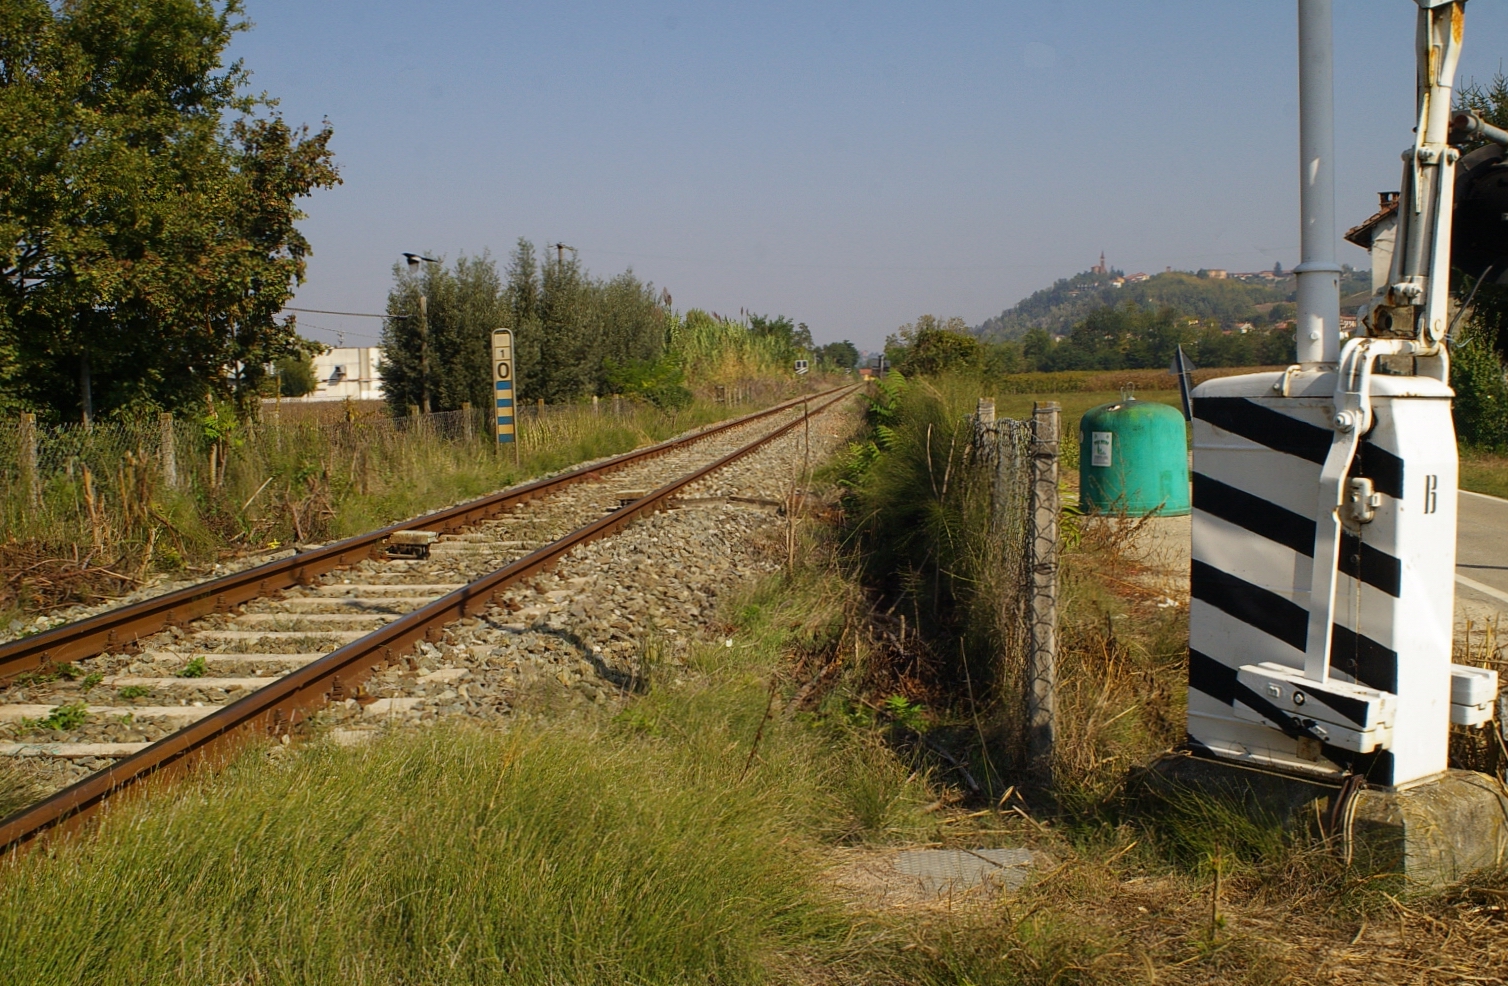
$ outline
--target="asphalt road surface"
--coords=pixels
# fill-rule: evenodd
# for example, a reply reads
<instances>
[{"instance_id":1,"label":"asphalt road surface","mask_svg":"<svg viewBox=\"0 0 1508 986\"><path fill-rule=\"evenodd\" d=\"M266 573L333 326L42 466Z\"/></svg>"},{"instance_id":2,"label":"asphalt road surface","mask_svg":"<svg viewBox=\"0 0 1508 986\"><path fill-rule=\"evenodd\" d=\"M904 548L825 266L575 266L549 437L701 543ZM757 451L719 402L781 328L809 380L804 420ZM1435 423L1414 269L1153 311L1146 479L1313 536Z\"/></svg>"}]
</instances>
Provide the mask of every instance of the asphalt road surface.
<instances>
[{"instance_id":1,"label":"asphalt road surface","mask_svg":"<svg viewBox=\"0 0 1508 986\"><path fill-rule=\"evenodd\" d=\"M1500 614L1508 618L1508 500L1462 490L1458 504L1457 564L1456 589L1458 610L1470 616Z\"/></svg>"},{"instance_id":2,"label":"asphalt road surface","mask_svg":"<svg viewBox=\"0 0 1508 986\"><path fill-rule=\"evenodd\" d=\"M1457 628L1469 620L1477 626L1496 619L1508 631L1508 500L1462 490L1458 502L1457 569L1455 592ZM1187 576L1189 564L1190 517L1157 518L1143 525L1141 533L1130 547L1130 556L1150 569L1140 581L1172 597L1188 598Z\"/></svg>"}]
</instances>

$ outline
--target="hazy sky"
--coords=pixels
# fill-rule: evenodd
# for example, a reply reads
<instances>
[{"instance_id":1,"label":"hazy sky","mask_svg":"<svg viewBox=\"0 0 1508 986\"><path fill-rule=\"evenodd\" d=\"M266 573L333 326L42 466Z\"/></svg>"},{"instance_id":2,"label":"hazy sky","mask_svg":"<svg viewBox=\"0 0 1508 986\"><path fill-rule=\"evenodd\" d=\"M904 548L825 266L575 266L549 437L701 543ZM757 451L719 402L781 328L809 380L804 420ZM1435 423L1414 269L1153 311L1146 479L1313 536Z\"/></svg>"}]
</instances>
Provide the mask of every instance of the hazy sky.
<instances>
[{"instance_id":1,"label":"hazy sky","mask_svg":"<svg viewBox=\"0 0 1508 986\"><path fill-rule=\"evenodd\" d=\"M1298 263L1295 0L1103 0L967 3L759 3L415 2L247 0L253 27L232 48L292 122L332 121L344 185L307 200L304 228L315 250L296 306L380 312L401 251L507 255L517 238L576 246L588 270L603 277L628 268L672 292L676 307L786 314L809 324L819 343L847 337L866 348L923 312L980 322L1039 287L1091 266L1103 248L1111 265L1130 272L1206 266L1245 270ZM1339 225L1343 229L1372 213L1379 190L1395 189L1412 125L1415 4L1409 0L1336 0ZM1508 3L1478 0L1468 5L1462 77L1490 78L1508 52ZM374 344L379 321L304 314L299 325L314 338ZM1341 260L1362 266L1366 254L1341 242Z\"/></svg>"}]
</instances>

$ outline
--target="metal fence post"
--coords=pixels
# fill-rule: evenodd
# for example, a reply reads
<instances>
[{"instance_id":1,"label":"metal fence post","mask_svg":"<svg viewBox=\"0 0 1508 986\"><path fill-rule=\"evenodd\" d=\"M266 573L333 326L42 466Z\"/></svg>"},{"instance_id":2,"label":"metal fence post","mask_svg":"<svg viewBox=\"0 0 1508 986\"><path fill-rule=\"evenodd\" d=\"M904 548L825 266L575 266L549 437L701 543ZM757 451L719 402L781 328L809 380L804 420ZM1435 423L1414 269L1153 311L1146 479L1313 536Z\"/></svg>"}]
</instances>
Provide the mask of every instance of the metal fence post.
<instances>
[{"instance_id":1,"label":"metal fence post","mask_svg":"<svg viewBox=\"0 0 1508 986\"><path fill-rule=\"evenodd\" d=\"M1030 564L1031 578L1029 609L1030 636L1027 667L1028 754L1033 772L1043 781L1051 782L1055 723L1059 510L1058 469L1060 406L1057 402L1034 403L1031 445Z\"/></svg>"},{"instance_id":2,"label":"metal fence post","mask_svg":"<svg viewBox=\"0 0 1508 986\"><path fill-rule=\"evenodd\" d=\"M20 416L19 429L20 463L23 483L29 508L34 511L39 509L41 505L37 442L35 424L35 413L23 412Z\"/></svg>"},{"instance_id":3,"label":"metal fence post","mask_svg":"<svg viewBox=\"0 0 1508 986\"><path fill-rule=\"evenodd\" d=\"M176 456L176 446L174 426L172 414L168 412L163 412L158 415L159 425L159 452L160 466L165 484L169 488L177 488L179 484Z\"/></svg>"}]
</instances>

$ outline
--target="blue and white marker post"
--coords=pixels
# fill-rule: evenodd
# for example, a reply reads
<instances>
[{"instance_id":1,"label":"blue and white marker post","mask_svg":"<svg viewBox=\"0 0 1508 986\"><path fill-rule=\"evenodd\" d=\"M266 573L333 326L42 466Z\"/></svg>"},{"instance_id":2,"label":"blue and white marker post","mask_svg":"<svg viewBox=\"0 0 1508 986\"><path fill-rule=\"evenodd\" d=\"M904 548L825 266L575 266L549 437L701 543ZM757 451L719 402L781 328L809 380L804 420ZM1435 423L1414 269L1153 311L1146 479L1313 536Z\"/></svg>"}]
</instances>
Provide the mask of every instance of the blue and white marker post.
<instances>
[{"instance_id":1,"label":"blue and white marker post","mask_svg":"<svg viewBox=\"0 0 1508 986\"><path fill-rule=\"evenodd\" d=\"M495 329L492 334L492 361L494 373L494 396L495 404L494 427L497 445L512 444L514 451L516 465L521 461L517 438L515 407L515 378L513 334L509 329Z\"/></svg>"}]
</instances>

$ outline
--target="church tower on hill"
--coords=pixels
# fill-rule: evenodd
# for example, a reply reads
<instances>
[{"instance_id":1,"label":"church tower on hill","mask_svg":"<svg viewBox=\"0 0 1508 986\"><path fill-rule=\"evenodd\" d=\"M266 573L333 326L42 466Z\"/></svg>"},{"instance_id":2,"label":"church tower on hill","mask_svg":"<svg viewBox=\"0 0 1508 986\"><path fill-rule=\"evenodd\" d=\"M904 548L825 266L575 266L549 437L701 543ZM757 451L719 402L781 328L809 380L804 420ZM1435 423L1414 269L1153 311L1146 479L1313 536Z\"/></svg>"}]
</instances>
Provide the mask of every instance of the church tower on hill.
<instances>
[{"instance_id":1,"label":"church tower on hill","mask_svg":"<svg viewBox=\"0 0 1508 986\"><path fill-rule=\"evenodd\" d=\"M1096 266L1092 267L1090 272L1094 274L1104 274L1108 273L1105 255L1103 250L1100 255L1099 262Z\"/></svg>"}]
</instances>

